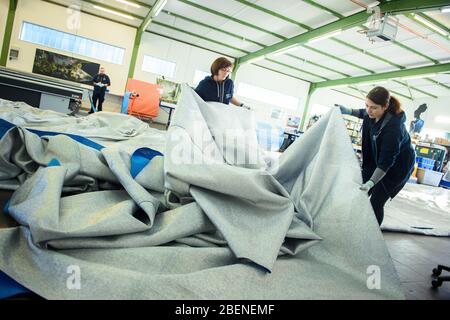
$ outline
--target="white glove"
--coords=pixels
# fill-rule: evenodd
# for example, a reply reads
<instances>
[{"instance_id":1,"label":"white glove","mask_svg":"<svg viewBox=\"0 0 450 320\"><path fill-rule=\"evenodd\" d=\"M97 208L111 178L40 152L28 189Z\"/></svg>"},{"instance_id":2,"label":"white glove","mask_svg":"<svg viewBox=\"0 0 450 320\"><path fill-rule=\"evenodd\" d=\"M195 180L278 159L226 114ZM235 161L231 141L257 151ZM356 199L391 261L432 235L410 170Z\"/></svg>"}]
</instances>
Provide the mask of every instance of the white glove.
<instances>
[{"instance_id":1,"label":"white glove","mask_svg":"<svg viewBox=\"0 0 450 320\"><path fill-rule=\"evenodd\" d=\"M251 110L251 107L247 105L243 104L242 103L241 107L247 109L247 110Z\"/></svg>"},{"instance_id":2,"label":"white glove","mask_svg":"<svg viewBox=\"0 0 450 320\"><path fill-rule=\"evenodd\" d=\"M360 186L360 190L367 192L375 185L373 181L371 180L368 181Z\"/></svg>"}]
</instances>

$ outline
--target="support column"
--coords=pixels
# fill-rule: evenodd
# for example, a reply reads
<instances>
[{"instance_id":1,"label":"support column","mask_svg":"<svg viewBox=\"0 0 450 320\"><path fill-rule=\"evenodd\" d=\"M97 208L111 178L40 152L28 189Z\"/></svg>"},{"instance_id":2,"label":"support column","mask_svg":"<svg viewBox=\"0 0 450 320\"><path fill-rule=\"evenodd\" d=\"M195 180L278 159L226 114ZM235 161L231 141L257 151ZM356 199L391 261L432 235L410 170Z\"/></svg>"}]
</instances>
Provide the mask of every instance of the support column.
<instances>
[{"instance_id":1,"label":"support column","mask_svg":"<svg viewBox=\"0 0 450 320\"><path fill-rule=\"evenodd\" d=\"M139 28L136 30L136 34L134 42L132 54L130 64L128 76L128 78L133 78L135 70L137 59L138 54L141 42L143 32L145 32Z\"/></svg>"},{"instance_id":2,"label":"support column","mask_svg":"<svg viewBox=\"0 0 450 320\"><path fill-rule=\"evenodd\" d=\"M6 25L3 42L0 58L0 66L1 66L5 67L8 59L11 38L14 22L15 16L18 0L10 0L9 3L9 9L7 18Z\"/></svg>"},{"instance_id":3,"label":"support column","mask_svg":"<svg viewBox=\"0 0 450 320\"><path fill-rule=\"evenodd\" d=\"M311 97L315 91L316 89L315 84L311 83L309 89L308 94L306 99L303 113L300 126L299 125L299 130L301 131L305 131L305 128L306 118L308 114L310 101Z\"/></svg>"}]
</instances>

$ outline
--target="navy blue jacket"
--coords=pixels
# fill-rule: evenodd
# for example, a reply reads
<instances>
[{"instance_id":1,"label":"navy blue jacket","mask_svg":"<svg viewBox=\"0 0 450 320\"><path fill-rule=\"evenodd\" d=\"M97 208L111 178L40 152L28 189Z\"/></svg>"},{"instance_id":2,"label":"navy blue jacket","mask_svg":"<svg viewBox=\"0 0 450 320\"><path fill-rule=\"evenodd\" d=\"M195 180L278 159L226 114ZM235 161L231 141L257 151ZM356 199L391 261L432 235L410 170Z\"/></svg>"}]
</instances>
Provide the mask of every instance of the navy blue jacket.
<instances>
[{"instance_id":1,"label":"navy blue jacket","mask_svg":"<svg viewBox=\"0 0 450 320\"><path fill-rule=\"evenodd\" d=\"M388 195L392 198L396 196L409 179L414 169L415 157L415 152L411 144L410 136L405 125L406 117L404 111L397 115L391 114L392 116L383 128L381 127L387 113L376 123L374 119L370 119L365 109L360 109L359 117L363 118L362 133L362 156L363 160L362 167L363 183L367 182L371 177L377 166L387 173L380 182L384 187Z\"/></svg>"},{"instance_id":2,"label":"navy blue jacket","mask_svg":"<svg viewBox=\"0 0 450 320\"><path fill-rule=\"evenodd\" d=\"M200 82L195 90L198 95L205 101L213 101L220 102L225 104L229 104L233 96L234 92L234 84L231 79L227 79L221 82L215 81L211 76L207 76Z\"/></svg>"},{"instance_id":3,"label":"navy blue jacket","mask_svg":"<svg viewBox=\"0 0 450 320\"><path fill-rule=\"evenodd\" d=\"M102 82L100 83L111 85L110 79L106 74L100 75L102 74L98 74L92 79L93 83L95 83ZM104 97L106 92L107 87L101 87L94 85L94 94Z\"/></svg>"}]
</instances>

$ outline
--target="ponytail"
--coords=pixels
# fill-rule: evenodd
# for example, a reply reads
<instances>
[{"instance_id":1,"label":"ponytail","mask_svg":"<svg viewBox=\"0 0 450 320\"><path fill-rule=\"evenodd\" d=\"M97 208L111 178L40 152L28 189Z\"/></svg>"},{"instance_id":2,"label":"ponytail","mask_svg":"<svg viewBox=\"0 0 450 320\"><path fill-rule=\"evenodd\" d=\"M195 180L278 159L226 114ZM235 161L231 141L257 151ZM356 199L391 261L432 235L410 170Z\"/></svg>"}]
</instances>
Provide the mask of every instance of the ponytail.
<instances>
[{"instance_id":1,"label":"ponytail","mask_svg":"<svg viewBox=\"0 0 450 320\"><path fill-rule=\"evenodd\" d=\"M399 113L403 112L400 101L395 97L394 96L390 96L389 100L388 107L387 111L395 115L398 115Z\"/></svg>"}]
</instances>

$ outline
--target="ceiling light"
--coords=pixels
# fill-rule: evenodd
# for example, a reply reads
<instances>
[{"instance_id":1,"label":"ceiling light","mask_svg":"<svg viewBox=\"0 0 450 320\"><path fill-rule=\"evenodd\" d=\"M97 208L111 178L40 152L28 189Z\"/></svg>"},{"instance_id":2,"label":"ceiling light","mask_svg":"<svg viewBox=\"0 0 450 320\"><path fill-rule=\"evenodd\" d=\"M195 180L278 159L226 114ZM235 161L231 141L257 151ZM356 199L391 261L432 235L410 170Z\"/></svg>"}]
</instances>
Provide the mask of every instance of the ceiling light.
<instances>
[{"instance_id":1,"label":"ceiling light","mask_svg":"<svg viewBox=\"0 0 450 320\"><path fill-rule=\"evenodd\" d=\"M365 86L376 85L383 84L389 82L386 80L382 80L384 81L379 81L365 82L357 84L359 86Z\"/></svg>"},{"instance_id":2,"label":"ceiling light","mask_svg":"<svg viewBox=\"0 0 450 320\"><path fill-rule=\"evenodd\" d=\"M259 61L266 59L265 58L264 54L263 56L256 57L248 60L246 61L245 62L245 63L249 63L249 64Z\"/></svg>"},{"instance_id":3,"label":"ceiling light","mask_svg":"<svg viewBox=\"0 0 450 320\"><path fill-rule=\"evenodd\" d=\"M306 42L309 43L307 44L312 43L329 38L337 35L343 32L342 31L341 29L340 29L333 32L331 32L327 34L314 38L313 38Z\"/></svg>"},{"instance_id":4,"label":"ceiling light","mask_svg":"<svg viewBox=\"0 0 450 320\"><path fill-rule=\"evenodd\" d=\"M450 11L450 7L443 7L445 8L441 8L441 13L449 13Z\"/></svg>"},{"instance_id":5,"label":"ceiling light","mask_svg":"<svg viewBox=\"0 0 450 320\"><path fill-rule=\"evenodd\" d=\"M419 16L415 14L413 16L415 20L416 20L427 26L432 29L444 36L446 36L448 35L446 31L440 28L426 19Z\"/></svg>"},{"instance_id":6,"label":"ceiling light","mask_svg":"<svg viewBox=\"0 0 450 320\"><path fill-rule=\"evenodd\" d=\"M403 77L400 79L407 80L420 79L422 78L433 77L437 75L436 73L431 73L433 74L426 74L413 76Z\"/></svg>"},{"instance_id":7,"label":"ceiling light","mask_svg":"<svg viewBox=\"0 0 450 320\"><path fill-rule=\"evenodd\" d=\"M141 6L139 4L135 3L125 0L116 0L116 1L126 5L131 6L135 8L141 8Z\"/></svg>"},{"instance_id":8,"label":"ceiling light","mask_svg":"<svg viewBox=\"0 0 450 320\"><path fill-rule=\"evenodd\" d=\"M152 17L156 17L161 11L166 4L167 2L167 0L165 0L157 2L154 8L155 8L154 15L153 13Z\"/></svg>"},{"instance_id":9,"label":"ceiling light","mask_svg":"<svg viewBox=\"0 0 450 320\"><path fill-rule=\"evenodd\" d=\"M120 16L127 19L134 20L134 17L133 17L129 15L123 14L119 12L109 9L99 6L95 5L94 4L93 8L109 13L119 16Z\"/></svg>"},{"instance_id":10,"label":"ceiling light","mask_svg":"<svg viewBox=\"0 0 450 320\"><path fill-rule=\"evenodd\" d=\"M278 56L289 53L290 52L294 51L298 49L298 44L295 44L287 47L274 52L273 54L274 56Z\"/></svg>"}]
</instances>

